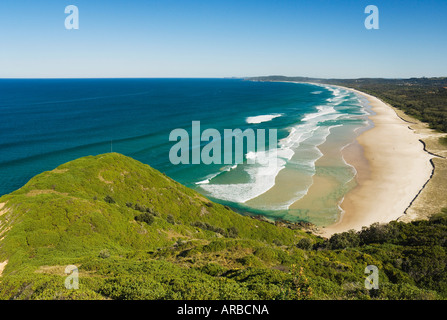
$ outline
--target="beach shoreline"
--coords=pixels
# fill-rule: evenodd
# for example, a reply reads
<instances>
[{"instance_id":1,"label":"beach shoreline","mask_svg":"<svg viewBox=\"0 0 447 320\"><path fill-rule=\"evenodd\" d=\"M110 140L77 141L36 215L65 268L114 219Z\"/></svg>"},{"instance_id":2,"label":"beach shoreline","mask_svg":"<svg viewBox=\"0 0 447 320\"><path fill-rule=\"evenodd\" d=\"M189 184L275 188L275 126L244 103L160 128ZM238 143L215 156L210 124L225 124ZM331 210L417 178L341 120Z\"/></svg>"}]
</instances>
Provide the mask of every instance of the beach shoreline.
<instances>
[{"instance_id":1,"label":"beach shoreline","mask_svg":"<svg viewBox=\"0 0 447 320\"><path fill-rule=\"evenodd\" d=\"M291 81L277 81L284 82L306 84L322 87L331 87L350 91L363 99L365 106L369 113L368 117L369 125L359 129L353 141L342 148L341 153L345 163L353 167L356 172L354 179L357 185L343 196L338 203L340 213L337 221L329 225L318 225L311 231L315 234L327 238L335 234L352 230L359 231L364 227L368 227L375 223L385 224L394 221L409 222L420 219L426 219L432 215L440 212L442 208L447 206L446 201L439 200L439 195L446 190L444 181L440 176L447 173L447 152L434 141L445 134L436 133L425 124L409 116L374 96L353 88L332 84ZM431 196L436 193L436 197Z\"/></svg>"},{"instance_id":2,"label":"beach shoreline","mask_svg":"<svg viewBox=\"0 0 447 320\"><path fill-rule=\"evenodd\" d=\"M340 205L342 212L338 222L329 226L320 228L318 234L324 237L329 237L334 234L351 230L357 231L374 223L386 223L396 220L405 215L406 211L433 175L432 156L425 150L420 136L410 128L407 123L397 114L393 108L376 97L354 89L340 86L335 86L351 91L366 98L374 114L367 117L373 122L373 127L361 133L352 144L346 147L342 152L346 162L353 166L357 172L356 178L357 186L346 194Z\"/></svg>"}]
</instances>

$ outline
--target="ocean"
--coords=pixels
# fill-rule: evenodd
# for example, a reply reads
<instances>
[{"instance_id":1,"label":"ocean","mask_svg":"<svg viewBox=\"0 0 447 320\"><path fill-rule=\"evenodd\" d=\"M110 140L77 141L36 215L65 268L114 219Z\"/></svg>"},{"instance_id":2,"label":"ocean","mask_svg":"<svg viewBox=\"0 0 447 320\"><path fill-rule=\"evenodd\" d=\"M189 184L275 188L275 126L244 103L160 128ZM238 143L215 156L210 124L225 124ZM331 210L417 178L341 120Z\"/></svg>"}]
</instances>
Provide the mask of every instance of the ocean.
<instances>
[{"instance_id":1,"label":"ocean","mask_svg":"<svg viewBox=\"0 0 447 320\"><path fill-rule=\"evenodd\" d=\"M157 169L179 182L202 193L217 202L231 206L242 213L261 214L274 219L280 218L292 221L308 221L321 226L336 222L342 212L339 205L345 194L355 186L355 169L344 161L341 150L353 141L358 133L371 125L366 117L369 113L367 102L355 93L340 88L322 85L275 82L257 82L238 79L0 79L0 195L6 194L19 188L35 175L54 168L61 164L80 157L111 152L118 152L136 159ZM170 131L179 128L191 132L192 121L200 121L201 130L211 128L223 133L225 129L254 129L277 130L276 148L279 165L274 168L266 165L242 162L227 164L171 164L169 153L175 142L169 140ZM244 149L245 158L256 157L258 150ZM191 149L207 145L203 141L201 146L190 145Z\"/></svg>"}]
</instances>

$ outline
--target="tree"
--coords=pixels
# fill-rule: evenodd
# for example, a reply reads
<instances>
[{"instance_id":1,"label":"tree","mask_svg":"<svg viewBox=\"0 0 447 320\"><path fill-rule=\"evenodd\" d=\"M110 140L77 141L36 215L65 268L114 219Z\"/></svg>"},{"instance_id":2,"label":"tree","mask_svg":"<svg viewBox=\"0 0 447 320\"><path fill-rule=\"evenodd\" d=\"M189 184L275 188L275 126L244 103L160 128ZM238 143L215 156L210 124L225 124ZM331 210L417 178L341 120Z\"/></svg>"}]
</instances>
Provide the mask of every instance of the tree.
<instances>
[{"instance_id":1,"label":"tree","mask_svg":"<svg viewBox=\"0 0 447 320\"><path fill-rule=\"evenodd\" d=\"M155 220L153 215L148 213L142 213L144 214L137 215L135 218L136 221L138 221L146 223L146 224L151 225L154 221Z\"/></svg>"},{"instance_id":2,"label":"tree","mask_svg":"<svg viewBox=\"0 0 447 320\"><path fill-rule=\"evenodd\" d=\"M313 243L311 239L307 238L304 238L300 239L296 246L301 249L306 250L311 250L313 246Z\"/></svg>"},{"instance_id":3,"label":"tree","mask_svg":"<svg viewBox=\"0 0 447 320\"><path fill-rule=\"evenodd\" d=\"M109 195L107 195L104 199L105 202L113 204L117 202Z\"/></svg>"}]
</instances>

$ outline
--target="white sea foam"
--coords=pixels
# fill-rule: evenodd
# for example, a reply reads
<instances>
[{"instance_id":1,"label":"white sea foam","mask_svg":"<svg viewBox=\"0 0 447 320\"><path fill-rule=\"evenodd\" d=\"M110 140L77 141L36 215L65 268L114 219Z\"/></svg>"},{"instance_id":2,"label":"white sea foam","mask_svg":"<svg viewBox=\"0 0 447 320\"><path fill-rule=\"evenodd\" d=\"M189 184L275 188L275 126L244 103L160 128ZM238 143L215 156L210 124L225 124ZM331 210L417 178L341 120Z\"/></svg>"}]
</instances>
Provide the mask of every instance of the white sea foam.
<instances>
[{"instance_id":1,"label":"white sea foam","mask_svg":"<svg viewBox=\"0 0 447 320\"><path fill-rule=\"evenodd\" d=\"M329 114L336 113L336 110L331 106L317 106L317 108L318 112L309 114L306 114L302 120L303 121L308 121L315 118L324 116L325 115Z\"/></svg>"},{"instance_id":2,"label":"white sea foam","mask_svg":"<svg viewBox=\"0 0 447 320\"><path fill-rule=\"evenodd\" d=\"M282 116L282 114L270 114L268 115L263 115L248 117L246 118L246 122L249 124L258 124L263 122L267 122L272 120L275 118Z\"/></svg>"},{"instance_id":3,"label":"white sea foam","mask_svg":"<svg viewBox=\"0 0 447 320\"><path fill-rule=\"evenodd\" d=\"M246 154L246 159L250 159L257 160L261 157L268 158L267 163L261 163L257 161L252 165L243 165L243 168L250 178L250 182L234 184L214 184L208 179L206 183L200 184L200 187L214 197L224 200L239 203L244 203L261 195L266 192L274 186L276 178L280 171L284 169L286 164L292 165L296 164L300 171L311 175L315 174L315 162L323 155L318 148L319 145L325 142L332 129L342 125L323 126L318 124L328 121L334 121L347 114L336 111L334 106L343 103L349 92L347 91L332 87L324 87L333 92L333 98L328 99L328 105L317 106L317 111L312 113L307 114L302 118L300 123L290 128L289 135L278 141L278 146L272 156L276 156L276 160L269 158L269 152L255 152L251 151ZM283 203L277 203L268 209L272 210L287 209L292 204L307 194L308 189L297 191L295 195ZM246 118L247 123L260 123L265 121L269 121L281 115L277 114L272 114ZM292 160L295 154L300 152L301 148L304 156L298 160ZM313 151L311 154L308 151L310 147ZM301 147L300 147L303 142L307 142Z\"/></svg>"},{"instance_id":4,"label":"white sea foam","mask_svg":"<svg viewBox=\"0 0 447 320\"><path fill-rule=\"evenodd\" d=\"M264 165L258 163L251 165L246 165L245 171L250 175L250 182L237 184L202 184L200 187L213 196L223 200L240 203L244 203L251 199L252 199L267 191L274 186L277 174L284 168L286 161L280 158L276 159L273 152L268 152L261 156L265 157L270 154L272 155L268 162L268 164ZM252 157L257 157L260 155L256 152L249 155Z\"/></svg>"},{"instance_id":5,"label":"white sea foam","mask_svg":"<svg viewBox=\"0 0 447 320\"><path fill-rule=\"evenodd\" d=\"M195 183L197 185L207 184L214 178L222 173L223 172L218 172L214 174L212 174L206 177L207 178L203 180Z\"/></svg>"},{"instance_id":6,"label":"white sea foam","mask_svg":"<svg viewBox=\"0 0 447 320\"><path fill-rule=\"evenodd\" d=\"M238 165L236 163L235 165L231 165L224 167L221 171L207 176L206 179L199 181L194 184L198 185L209 184L211 180L223 173L226 172L230 171L236 168L237 168Z\"/></svg>"},{"instance_id":7,"label":"white sea foam","mask_svg":"<svg viewBox=\"0 0 447 320\"><path fill-rule=\"evenodd\" d=\"M350 167L353 172L352 178L348 181L345 183L348 183L356 177L358 172L356 168L351 164L347 162L342 153L342 157L341 157L346 166ZM350 143L342 147L341 151L342 151L352 143Z\"/></svg>"},{"instance_id":8,"label":"white sea foam","mask_svg":"<svg viewBox=\"0 0 447 320\"><path fill-rule=\"evenodd\" d=\"M210 182L210 179L206 179L195 183L196 185L207 184Z\"/></svg>"}]
</instances>

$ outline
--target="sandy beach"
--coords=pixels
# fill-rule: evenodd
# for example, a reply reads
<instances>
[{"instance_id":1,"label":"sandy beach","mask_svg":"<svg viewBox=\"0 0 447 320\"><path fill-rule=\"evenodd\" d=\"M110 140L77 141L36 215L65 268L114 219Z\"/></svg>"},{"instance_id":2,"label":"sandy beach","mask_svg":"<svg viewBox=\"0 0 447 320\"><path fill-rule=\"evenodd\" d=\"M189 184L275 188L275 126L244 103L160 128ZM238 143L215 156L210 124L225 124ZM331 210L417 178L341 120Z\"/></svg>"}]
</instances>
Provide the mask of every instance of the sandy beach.
<instances>
[{"instance_id":1,"label":"sandy beach","mask_svg":"<svg viewBox=\"0 0 447 320\"><path fill-rule=\"evenodd\" d=\"M391 107L375 97L353 89L349 89L367 98L375 114L370 116L375 127L360 134L355 142L344 149L343 154L345 160L356 168L358 185L345 196L340 206L343 211L339 221L333 225L321 229L321 235L327 237L335 233L343 232L351 229L360 230L364 226L368 226L375 222L386 223L401 217L422 188L430 178L433 168L430 162L432 156L424 150L423 144L419 140L419 135L409 128L407 123L401 119Z\"/></svg>"}]
</instances>

